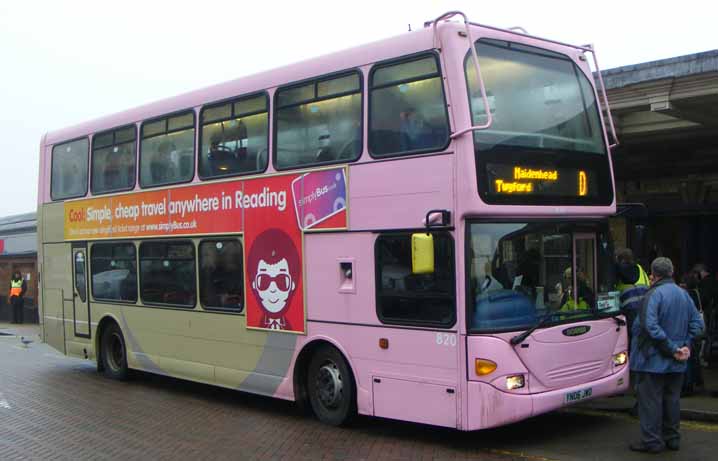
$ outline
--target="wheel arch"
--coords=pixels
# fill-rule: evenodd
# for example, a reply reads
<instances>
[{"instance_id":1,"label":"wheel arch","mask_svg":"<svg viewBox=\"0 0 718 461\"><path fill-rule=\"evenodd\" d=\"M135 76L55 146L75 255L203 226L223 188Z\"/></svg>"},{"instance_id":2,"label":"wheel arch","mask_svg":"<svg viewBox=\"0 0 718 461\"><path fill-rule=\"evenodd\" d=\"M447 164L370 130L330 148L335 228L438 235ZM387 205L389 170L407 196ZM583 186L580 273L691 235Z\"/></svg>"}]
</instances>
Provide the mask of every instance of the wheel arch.
<instances>
[{"instance_id":1,"label":"wheel arch","mask_svg":"<svg viewBox=\"0 0 718 461\"><path fill-rule=\"evenodd\" d=\"M305 343L296 358L293 367L293 385L295 402L303 409L309 409L309 404L306 383L308 369L310 361L316 350L323 346L329 346L335 348L342 356L346 362L354 382L356 392L355 399L358 400L359 391L359 384L356 369L346 350L337 342L331 338L324 336L317 336ZM359 405L358 401L354 403Z\"/></svg>"}]
</instances>

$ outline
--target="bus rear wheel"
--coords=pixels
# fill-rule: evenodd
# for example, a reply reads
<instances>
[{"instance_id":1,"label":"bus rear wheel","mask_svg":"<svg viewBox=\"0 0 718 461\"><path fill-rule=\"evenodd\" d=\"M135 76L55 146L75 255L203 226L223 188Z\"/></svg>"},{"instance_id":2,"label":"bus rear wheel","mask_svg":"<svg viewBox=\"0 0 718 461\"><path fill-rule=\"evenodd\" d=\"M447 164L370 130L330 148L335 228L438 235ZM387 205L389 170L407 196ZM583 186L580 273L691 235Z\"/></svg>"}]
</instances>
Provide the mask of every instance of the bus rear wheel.
<instances>
[{"instance_id":1,"label":"bus rear wheel","mask_svg":"<svg viewBox=\"0 0 718 461\"><path fill-rule=\"evenodd\" d=\"M105 376L117 380L126 380L129 374L129 370L127 364L127 358L125 342L121 330L117 324L112 323L102 332L101 343L101 359Z\"/></svg>"},{"instance_id":2,"label":"bus rear wheel","mask_svg":"<svg viewBox=\"0 0 718 461\"><path fill-rule=\"evenodd\" d=\"M307 387L309 399L312 409L317 418L324 423L335 426L339 426L348 423L356 413L356 389L354 379L346 361L338 350L330 346L322 346L315 353L310 362L307 377Z\"/></svg>"}]
</instances>

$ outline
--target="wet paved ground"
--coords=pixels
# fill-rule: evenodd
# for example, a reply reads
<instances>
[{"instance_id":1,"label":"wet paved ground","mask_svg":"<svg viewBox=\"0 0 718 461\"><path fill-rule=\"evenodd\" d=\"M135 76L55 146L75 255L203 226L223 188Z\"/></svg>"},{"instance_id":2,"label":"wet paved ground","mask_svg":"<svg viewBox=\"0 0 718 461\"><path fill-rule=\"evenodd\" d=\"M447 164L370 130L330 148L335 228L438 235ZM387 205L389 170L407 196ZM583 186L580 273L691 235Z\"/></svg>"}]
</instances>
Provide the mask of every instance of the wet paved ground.
<instances>
[{"instance_id":1,"label":"wet paved ground","mask_svg":"<svg viewBox=\"0 0 718 461\"><path fill-rule=\"evenodd\" d=\"M329 428L302 414L290 403L142 373L127 383L110 381L97 374L93 363L64 357L43 344L34 343L25 349L17 338L0 336L0 459L94 459L404 459L522 459L535 460L558 459L643 459L649 457L626 451L627 442L637 435L637 421L627 416L576 410L554 413L500 429L469 433L380 419L361 417L349 428ZM659 459L714 459L718 446L718 426L693 423L683 423L684 447L680 453L664 453Z\"/></svg>"}]
</instances>

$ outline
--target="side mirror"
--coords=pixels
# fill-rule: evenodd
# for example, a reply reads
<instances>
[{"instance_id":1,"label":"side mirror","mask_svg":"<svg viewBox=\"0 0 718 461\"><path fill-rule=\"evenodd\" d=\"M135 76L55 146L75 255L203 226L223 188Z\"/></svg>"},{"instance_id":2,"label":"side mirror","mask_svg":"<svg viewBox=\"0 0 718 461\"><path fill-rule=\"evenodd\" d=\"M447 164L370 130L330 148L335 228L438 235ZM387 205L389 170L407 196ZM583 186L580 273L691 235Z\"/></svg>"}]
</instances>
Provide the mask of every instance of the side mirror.
<instances>
[{"instance_id":1,"label":"side mirror","mask_svg":"<svg viewBox=\"0 0 718 461\"><path fill-rule=\"evenodd\" d=\"M434 259L434 246L433 235L425 233L416 233L411 235L412 261L412 274L433 274L435 270Z\"/></svg>"}]
</instances>

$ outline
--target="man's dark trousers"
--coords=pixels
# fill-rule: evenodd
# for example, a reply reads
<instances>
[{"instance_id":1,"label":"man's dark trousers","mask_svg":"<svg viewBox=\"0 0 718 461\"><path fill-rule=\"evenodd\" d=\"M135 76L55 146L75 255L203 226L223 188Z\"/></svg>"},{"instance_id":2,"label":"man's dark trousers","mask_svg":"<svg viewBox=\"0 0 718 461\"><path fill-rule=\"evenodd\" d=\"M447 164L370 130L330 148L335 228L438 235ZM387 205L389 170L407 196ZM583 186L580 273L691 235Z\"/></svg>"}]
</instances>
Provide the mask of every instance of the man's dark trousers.
<instances>
[{"instance_id":1,"label":"man's dark trousers","mask_svg":"<svg viewBox=\"0 0 718 461\"><path fill-rule=\"evenodd\" d=\"M20 324L23 323L24 318L23 320L24 299L16 296L11 297L11 301L13 313L13 318L12 323L16 323Z\"/></svg>"},{"instance_id":2,"label":"man's dark trousers","mask_svg":"<svg viewBox=\"0 0 718 461\"><path fill-rule=\"evenodd\" d=\"M651 448L663 448L665 443L680 444L680 395L683 379L683 373L656 373L638 372L638 404L641 432L641 440L644 445Z\"/></svg>"}]
</instances>

